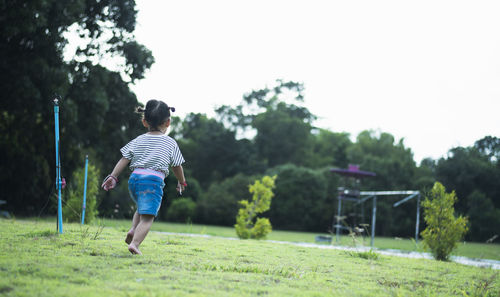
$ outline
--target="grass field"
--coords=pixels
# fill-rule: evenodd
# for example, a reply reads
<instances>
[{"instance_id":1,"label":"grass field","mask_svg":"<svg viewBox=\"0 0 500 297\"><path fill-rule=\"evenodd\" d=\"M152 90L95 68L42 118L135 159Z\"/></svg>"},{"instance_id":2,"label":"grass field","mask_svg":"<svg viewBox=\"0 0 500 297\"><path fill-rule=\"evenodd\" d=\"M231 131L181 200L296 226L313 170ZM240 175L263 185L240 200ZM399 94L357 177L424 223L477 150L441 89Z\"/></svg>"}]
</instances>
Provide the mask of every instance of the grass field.
<instances>
[{"instance_id":1,"label":"grass field","mask_svg":"<svg viewBox=\"0 0 500 297\"><path fill-rule=\"evenodd\" d=\"M115 227L83 226L76 224L64 224L64 235L56 234L54 222L0 219L0 296L257 296L261 295L270 296L500 296L499 274L497 270L467 266L450 262L382 256L371 252L351 252L300 247L253 240L230 240L218 237L192 237L151 232L141 247L144 256L131 256L123 242L125 225L121 222L105 223ZM168 229L161 231L184 232L169 224ZM162 229L164 225L154 223L155 228ZM193 229L200 226L185 226Z\"/></svg>"},{"instance_id":2,"label":"grass field","mask_svg":"<svg viewBox=\"0 0 500 297\"><path fill-rule=\"evenodd\" d=\"M236 237L235 229L230 227L226 227L202 225L155 222L151 230L166 232L203 234L226 237ZM500 244L489 244L466 242L459 244L457 249L452 255L474 258L500 260ZM416 251L420 252L424 251L423 247L421 243L416 244L413 239L405 238L399 238L375 237L374 246L379 249L396 249L406 251ZM314 243L316 235L330 235L317 233L284 231L275 230L266 238L270 240L296 242ZM360 245L370 246L370 237L357 237L354 244L352 237L347 236L342 236L339 245L346 246ZM126 232L130 226L130 220L104 220L102 223L107 226L112 226ZM336 244L334 236L333 244Z\"/></svg>"}]
</instances>

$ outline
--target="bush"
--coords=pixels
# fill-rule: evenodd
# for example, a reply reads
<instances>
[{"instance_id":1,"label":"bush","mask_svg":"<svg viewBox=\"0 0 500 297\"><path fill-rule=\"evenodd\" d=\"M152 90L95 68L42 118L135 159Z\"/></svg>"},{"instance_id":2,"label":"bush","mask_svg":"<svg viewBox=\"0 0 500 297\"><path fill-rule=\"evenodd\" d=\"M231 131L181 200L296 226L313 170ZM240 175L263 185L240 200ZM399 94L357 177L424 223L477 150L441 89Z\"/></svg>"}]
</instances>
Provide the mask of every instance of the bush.
<instances>
[{"instance_id":1,"label":"bush","mask_svg":"<svg viewBox=\"0 0 500 297\"><path fill-rule=\"evenodd\" d=\"M249 199L251 197L248 191L248 186L252 184L258 177L239 174L237 175L226 179L219 183L212 183L207 191L201 195L197 203L197 211L196 222L204 224L230 226L234 226L234 219L238 213L239 206L238 202L243 199Z\"/></svg>"},{"instance_id":2,"label":"bush","mask_svg":"<svg viewBox=\"0 0 500 297\"><path fill-rule=\"evenodd\" d=\"M277 175L276 186L274 193L273 203L269 212L269 217L275 227L280 229L302 231L318 231L325 232L331 227L334 210L336 204L334 199L336 194L336 187L329 192L330 184L336 178L330 171L319 169L315 170L290 164L286 164L271 169L266 173L269 175Z\"/></svg>"},{"instance_id":3,"label":"bush","mask_svg":"<svg viewBox=\"0 0 500 297\"><path fill-rule=\"evenodd\" d=\"M483 242L497 235L500 235L498 228L500 225L500 209L496 209L491 199L490 199L483 193L478 190L474 190L467 198L468 215L470 224L470 232L469 236L473 238L480 238Z\"/></svg>"},{"instance_id":4,"label":"bush","mask_svg":"<svg viewBox=\"0 0 500 297\"><path fill-rule=\"evenodd\" d=\"M176 222L185 222L192 221L193 216L195 215L196 208L196 204L191 198L187 197L177 198L173 200L169 208L168 208L166 217L167 221Z\"/></svg>"},{"instance_id":5,"label":"bush","mask_svg":"<svg viewBox=\"0 0 500 297\"><path fill-rule=\"evenodd\" d=\"M239 209L235 227L238 237L242 239L249 239L247 238L258 239L265 238L266 235L271 232L272 228L269 219L265 218L256 218L257 214L267 211L270 207L272 198L274 195L272 191L274 187L276 176L271 177L267 176L264 176L261 181L256 180L254 184L249 187L249 191L253 196L251 201L245 200L241 200L240 203L243 207Z\"/></svg>"},{"instance_id":6,"label":"bush","mask_svg":"<svg viewBox=\"0 0 500 297\"><path fill-rule=\"evenodd\" d=\"M163 221L167 220L171 220L168 213L170 212L172 204L175 201L179 199L177 198L188 197L196 204L198 203L198 198L201 193L201 189L198 182L193 177L189 176L187 170L184 173L186 177L187 183L188 185L182 193L182 196L179 195L177 188L178 180L172 172L166 177L165 182L165 186L163 190L163 195L160 210L157 219ZM195 215L189 215L190 219L195 222ZM185 223L185 220L181 221Z\"/></svg>"},{"instance_id":7,"label":"bush","mask_svg":"<svg viewBox=\"0 0 500 297\"><path fill-rule=\"evenodd\" d=\"M463 237L467 230L467 218L460 216L457 219L454 214L454 205L457 199L455 192L447 193L445 188L441 183L436 182L433 187L430 194L422 203L424 211L424 219L427 224L427 227L421 234L423 238L424 246L430 249L435 259L440 260L448 260L450 253L456 248L457 244Z\"/></svg>"},{"instance_id":8,"label":"bush","mask_svg":"<svg viewBox=\"0 0 500 297\"><path fill-rule=\"evenodd\" d=\"M65 196L67 196L66 202L63 207L63 218L70 222L81 222L85 174L85 170L83 167L78 169L73 173L72 180L69 185ZM99 170L93 165L89 163L88 167L86 200L85 219L85 223L90 223L98 216L97 203L97 196L100 186L100 182L99 178L100 174Z\"/></svg>"}]
</instances>

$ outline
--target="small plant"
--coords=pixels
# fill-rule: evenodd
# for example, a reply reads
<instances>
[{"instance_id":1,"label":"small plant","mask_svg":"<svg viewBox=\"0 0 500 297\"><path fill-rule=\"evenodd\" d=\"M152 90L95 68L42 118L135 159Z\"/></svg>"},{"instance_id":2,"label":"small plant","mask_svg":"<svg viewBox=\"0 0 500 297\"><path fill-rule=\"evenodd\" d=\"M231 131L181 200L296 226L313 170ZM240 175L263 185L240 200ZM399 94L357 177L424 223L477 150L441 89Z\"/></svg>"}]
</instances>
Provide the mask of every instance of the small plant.
<instances>
[{"instance_id":1,"label":"small plant","mask_svg":"<svg viewBox=\"0 0 500 297\"><path fill-rule=\"evenodd\" d=\"M97 240L100 236L102 233L104 229L104 223L100 220L99 219L95 232L91 230L91 227L87 225L83 226L84 225L80 225L80 239L83 245L84 242L87 238L93 240Z\"/></svg>"},{"instance_id":2,"label":"small plant","mask_svg":"<svg viewBox=\"0 0 500 297\"><path fill-rule=\"evenodd\" d=\"M96 232L94 234L91 238L93 240L97 240L99 238L103 231L105 226L104 225L102 221L99 221L99 224L98 224Z\"/></svg>"},{"instance_id":3,"label":"small plant","mask_svg":"<svg viewBox=\"0 0 500 297\"><path fill-rule=\"evenodd\" d=\"M458 243L463 237L467 230L467 218L460 216L457 218L454 214L454 204L457 199L455 192L447 193L445 188L441 183L436 182L433 187L430 194L422 203L424 211L424 219L427 224L427 227L421 234L423 238L424 246L430 249L435 259L440 260L448 260L450 253L456 248Z\"/></svg>"},{"instance_id":4,"label":"small plant","mask_svg":"<svg viewBox=\"0 0 500 297\"><path fill-rule=\"evenodd\" d=\"M254 184L249 186L249 192L253 194L252 201L243 200L239 201L242 206L239 210L236 220L235 229L239 238L244 239L252 238L253 239L260 239L265 237L272 229L269 219L265 218L256 218L258 213L262 213L270 209L271 200L274 195L272 191L275 185L276 175L272 177L265 176L260 180L262 181L256 180Z\"/></svg>"},{"instance_id":5,"label":"small plant","mask_svg":"<svg viewBox=\"0 0 500 297\"><path fill-rule=\"evenodd\" d=\"M489 297L498 296L498 292L494 292L494 283L498 276L498 272L497 272L493 274L488 278L486 278L479 280L479 282L471 285L467 290L462 291L463 296L466 297Z\"/></svg>"},{"instance_id":6,"label":"small plant","mask_svg":"<svg viewBox=\"0 0 500 297\"><path fill-rule=\"evenodd\" d=\"M347 229L348 231L348 237L350 238L351 242L351 246L354 247L358 246L359 244L364 245L365 243L365 238L366 236L370 237L369 229L368 231L369 224L360 224L357 226L352 227L347 224L346 221L347 216L335 216L337 223L337 224L341 225ZM331 231L332 237L333 235L333 231ZM360 238L361 236L361 240L360 242Z\"/></svg>"},{"instance_id":7,"label":"small plant","mask_svg":"<svg viewBox=\"0 0 500 297\"><path fill-rule=\"evenodd\" d=\"M68 187L67 199L63 209L63 217L70 222L81 222L81 219L83 202L84 184L85 172L84 168L78 168L73 174L73 182ZM88 165L87 186L86 198L85 219L85 223L90 223L98 216L97 203L97 196L100 184L98 178L100 174L98 169L94 165L90 164Z\"/></svg>"},{"instance_id":8,"label":"small plant","mask_svg":"<svg viewBox=\"0 0 500 297\"><path fill-rule=\"evenodd\" d=\"M172 201L172 203L167 211L166 217L167 221L176 222L191 222L194 217L196 209L196 204L191 198L187 197L178 198Z\"/></svg>"},{"instance_id":9,"label":"small plant","mask_svg":"<svg viewBox=\"0 0 500 297\"><path fill-rule=\"evenodd\" d=\"M380 255L371 249L368 251L348 251L347 254L353 257L358 257L363 259L372 260L378 260L379 256Z\"/></svg>"},{"instance_id":10,"label":"small plant","mask_svg":"<svg viewBox=\"0 0 500 297\"><path fill-rule=\"evenodd\" d=\"M422 251L422 247L420 243L415 240L415 239L411 237L409 238L412 243L414 247L414 250L418 252L421 252Z\"/></svg>"}]
</instances>

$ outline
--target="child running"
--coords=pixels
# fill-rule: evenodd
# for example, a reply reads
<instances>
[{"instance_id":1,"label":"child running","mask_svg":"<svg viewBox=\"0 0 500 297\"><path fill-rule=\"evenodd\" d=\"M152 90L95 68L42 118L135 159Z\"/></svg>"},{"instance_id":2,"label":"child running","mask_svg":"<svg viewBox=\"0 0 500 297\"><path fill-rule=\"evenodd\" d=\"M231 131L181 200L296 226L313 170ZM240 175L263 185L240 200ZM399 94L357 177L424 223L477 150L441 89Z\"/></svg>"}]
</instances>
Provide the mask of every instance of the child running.
<instances>
[{"instance_id":1,"label":"child running","mask_svg":"<svg viewBox=\"0 0 500 297\"><path fill-rule=\"evenodd\" d=\"M178 181L177 189L181 194L187 186L182 166L184 159L175 140L165 134L170 124L170 111L174 112L176 108L170 107L165 103L157 100L148 100L145 109L138 108L138 112L144 113L142 121L143 125L148 128L148 132L139 136L128 143L120 150L123 157L118 161L113 170L103 181L102 188L107 191L114 188L118 181L118 177L128 164L132 171L128 183L130 195L138 207L134 214L131 227L126 236L125 241L128 245L128 250L133 254L142 254L139 247L149 231L154 219L158 213L163 195L164 181L169 172L169 167L171 167Z\"/></svg>"}]
</instances>

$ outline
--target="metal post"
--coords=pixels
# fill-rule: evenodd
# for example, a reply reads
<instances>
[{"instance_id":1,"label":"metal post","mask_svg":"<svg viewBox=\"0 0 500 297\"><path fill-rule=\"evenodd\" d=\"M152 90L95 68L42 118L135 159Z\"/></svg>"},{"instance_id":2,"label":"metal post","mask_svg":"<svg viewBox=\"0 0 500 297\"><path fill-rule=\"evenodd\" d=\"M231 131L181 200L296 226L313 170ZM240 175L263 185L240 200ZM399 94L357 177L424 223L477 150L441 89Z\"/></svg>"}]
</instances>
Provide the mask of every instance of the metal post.
<instances>
[{"instance_id":1,"label":"metal post","mask_svg":"<svg viewBox=\"0 0 500 297\"><path fill-rule=\"evenodd\" d=\"M420 194L418 194L417 199L417 209L416 220L416 224L415 239L416 243L418 243L419 227L419 223L420 205Z\"/></svg>"},{"instance_id":2,"label":"metal post","mask_svg":"<svg viewBox=\"0 0 500 297\"><path fill-rule=\"evenodd\" d=\"M377 196L374 196L373 200L372 213L372 218L371 242L371 246L373 249L374 245L375 225L376 223L376 210Z\"/></svg>"},{"instance_id":3,"label":"metal post","mask_svg":"<svg viewBox=\"0 0 500 297\"><path fill-rule=\"evenodd\" d=\"M359 203L361 207L361 223L363 224L367 223L365 221L365 215L364 202L360 202L362 203Z\"/></svg>"},{"instance_id":4,"label":"metal post","mask_svg":"<svg viewBox=\"0 0 500 297\"><path fill-rule=\"evenodd\" d=\"M83 198L82 215L82 219L81 223L83 226L84 222L86 206L86 199L87 183L88 165L88 155L86 155L85 162L85 172L84 187Z\"/></svg>"},{"instance_id":5,"label":"metal post","mask_svg":"<svg viewBox=\"0 0 500 297\"><path fill-rule=\"evenodd\" d=\"M59 103L57 98L53 100L54 104L55 126L55 143L56 165L56 187L58 195L58 230L61 235L63 233L62 214L62 196L61 189L62 185L61 174L61 166L59 148Z\"/></svg>"},{"instance_id":6,"label":"metal post","mask_svg":"<svg viewBox=\"0 0 500 297\"><path fill-rule=\"evenodd\" d=\"M338 198L338 210L336 220L335 219L336 223L335 227L336 229L336 242L339 243L339 238L340 228L339 223L340 225L341 208L341 195L339 195Z\"/></svg>"}]
</instances>

